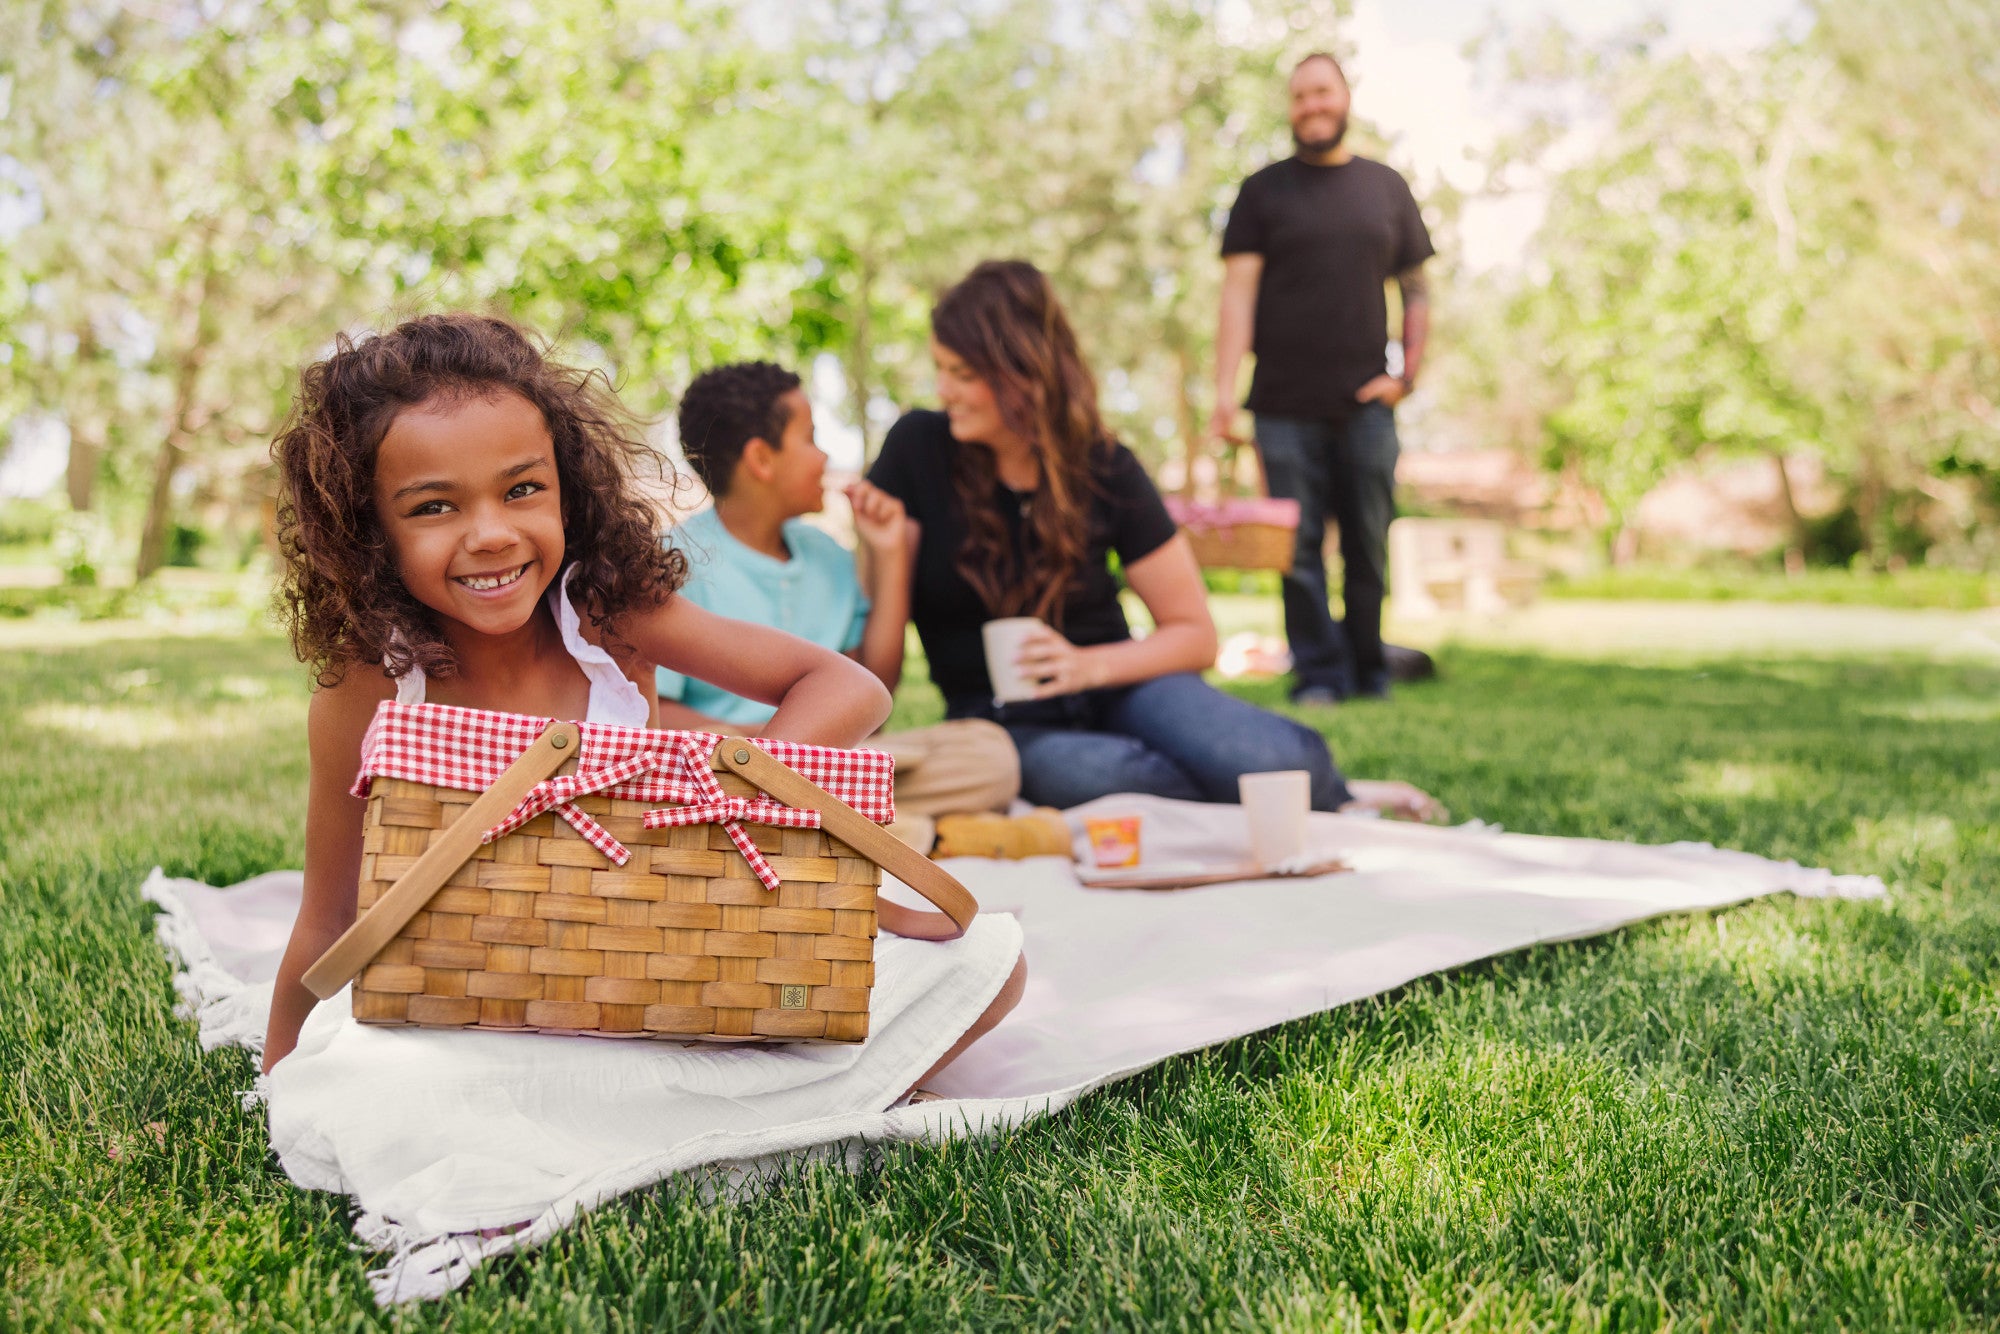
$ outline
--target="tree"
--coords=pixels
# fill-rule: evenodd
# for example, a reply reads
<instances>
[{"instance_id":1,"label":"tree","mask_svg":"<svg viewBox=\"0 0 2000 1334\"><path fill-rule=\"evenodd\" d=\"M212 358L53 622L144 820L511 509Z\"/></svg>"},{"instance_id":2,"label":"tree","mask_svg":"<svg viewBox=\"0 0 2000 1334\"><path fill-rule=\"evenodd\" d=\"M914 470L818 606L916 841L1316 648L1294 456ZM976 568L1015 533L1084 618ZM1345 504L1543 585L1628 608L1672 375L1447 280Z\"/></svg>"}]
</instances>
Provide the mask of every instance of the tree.
<instances>
[{"instance_id":1,"label":"tree","mask_svg":"<svg viewBox=\"0 0 2000 1334\"><path fill-rule=\"evenodd\" d=\"M101 452L120 447L146 476L135 573L143 580L164 562L172 505L190 459L229 471L270 432L283 374L332 304L366 278L337 265L301 262L322 251L323 226L289 194L302 158L314 152L275 109L306 69L309 46L290 33L302 11L280 4L206 19L192 9L166 15L48 3L16 11L17 31L35 35L28 49L13 46L18 115L9 118L7 153L32 169L43 216L20 237L18 261L34 292L34 350L17 373L31 396L70 421L72 441L70 498L89 506Z\"/></svg>"},{"instance_id":2,"label":"tree","mask_svg":"<svg viewBox=\"0 0 2000 1334\"><path fill-rule=\"evenodd\" d=\"M1524 276L1513 285L1485 283L1486 315L1457 378L1460 414L1478 418L1496 403L1528 404L1546 463L1589 484L1603 501L1613 546L1639 499L1675 467L1714 451L1758 454L1771 460L1799 549L1809 536L1792 500L1787 456L1814 451L1848 484L1864 547L1879 562L1947 538L1943 482L1952 475L1983 477L1995 502L2000 352L1992 311L2000 226L2000 25L1988 7L1951 2L1912 10L1867 0L1825 0L1810 31L1737 56L1658 52L1648 31L1591 50L1552 28L1515 48L1517 86L1558 85L1575 93L1499 161L1503 172L1589 146L1579 159L1549 171L1551 203ZM1960 539L1976 529L1960 505Z\"/></svg>"},{"instance_id":3,"label":"tree","mask_svg":"<svg viewBox=\"0 0 2000 1334\"><path fill-rule=\"evenodd\" d=\"M868 447L875 437L866 406L908 401L925 375L928 308L935 294L983 258L1028 257L1052 273L1108 382L1111 416L1141 446L1160 439L1155 423L1184 419L1191 439L1214 320L1215 237L1236 183L1256 165L1283 125L1278 88L1287 57L1325 41L1343 6L1331 2L1167 5L1131 0L1075 8L1028 0L975 7L913 0L831 0L801 11L783 69L751 114L755 147L741 152L741 130L717 125L697 143L737 146L733 199L748 200L768 185L782 201L788 240L773 252L794 270L792 329L799 351L837 350Z\"/></svg>"},{"instance_id":4,"label":"tree","mask_svg":"<svg viewBox=\"0 0 2000 1334\"><path fill-rule=\"evenodd\" d=\"M18 100L0 151L31 170L42 216L23 230L4 270L32 295L33 315L7 381L23 399L64 415L73 428L72 500L87 505L99 460L143 494L136 572L143 579L161 564L177 497L195 486L229 495L251 510L266 479L265 450L297 368L339 332L378 323L398 308L481 303L515 313L632 383L642 408L662 402L658 386L700 360L772 342L721 309L741 260L682 178L686 126L734 84L733 28L677 2L506 7L288 0L219 10L107 10L52 1L11 12L8 77Z\"/></svg>"},{"instance_id":5,"label":"tree","mask_svg":"<svg viewBox=\"0 0 2000 1334\"><path fill-rule=\"evenodd\" d=\"M1804 48L1829 63L1839 86L1826 121L1838 151L1826 160L1832 281L1807 333L1817 392L1837 430L1853 442L1855 502L1864 538L1878 558L1940 539L1968 559L2000 559L1990 522L2000 510L2000 177L2000 15L1990 5L1954 0L1905 7L1874 0L1822 0ZM1948 505L1941 482L1970 478L1984 498L1985 513Z\"/></svg>"}]
</instances>

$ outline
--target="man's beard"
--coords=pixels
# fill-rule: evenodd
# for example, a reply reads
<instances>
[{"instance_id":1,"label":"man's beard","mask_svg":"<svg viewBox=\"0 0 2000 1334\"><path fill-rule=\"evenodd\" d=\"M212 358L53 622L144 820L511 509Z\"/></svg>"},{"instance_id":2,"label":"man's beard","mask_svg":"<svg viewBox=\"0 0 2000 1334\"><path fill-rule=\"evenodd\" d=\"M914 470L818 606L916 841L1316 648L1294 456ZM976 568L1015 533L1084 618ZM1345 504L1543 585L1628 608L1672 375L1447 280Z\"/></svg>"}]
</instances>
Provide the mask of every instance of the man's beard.
<instances>
[{"instance_id":1,"label":"man's beard","mask_svg":"<svg viewBox=\"0 0 2000 1334\"><path fill-rule=\"evenodd\" d=\"M1293 132L1294 143L1300 153L1307 156L1323 156L1332 152L1341 144L1347 129L1347 119L1342 117L1330 139L1308 141L1301 137L1295 128Z\"/></svg>"}]
</instances>

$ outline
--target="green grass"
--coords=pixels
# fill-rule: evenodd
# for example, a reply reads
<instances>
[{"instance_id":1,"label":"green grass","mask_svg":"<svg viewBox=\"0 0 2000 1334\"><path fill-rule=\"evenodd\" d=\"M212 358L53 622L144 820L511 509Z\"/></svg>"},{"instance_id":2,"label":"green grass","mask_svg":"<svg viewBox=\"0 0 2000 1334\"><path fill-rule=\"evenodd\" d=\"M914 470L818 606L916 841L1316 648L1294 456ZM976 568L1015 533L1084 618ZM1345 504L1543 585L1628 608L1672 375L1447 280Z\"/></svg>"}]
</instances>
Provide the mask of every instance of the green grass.
<instances>
[{"instance_id":1,"label":"green grass","mask_svg":"<svg viewBox=\"0 0 2000 1334\"><path fill-rule=\"evenodd\" d=\"M1967 610L2000 605L2000 573L1914 566L1889 572L1812 567L1793 575L1770 569L1727 568L1679 568L1642 566L1629 569L1608 569L1579 578L1550 580L1544 590L1549 596L1593 599L1725 601L1747 601Z\"/></svg>"},{"instance_id":2,"label":"green grass","mask_svg":"<svg viewBox=\"0 0 2000 1334\"><path fill-rule=\"evenodd\" d=\"M974 1144L888 1150L863 1174L803 1169L754 1202L715 1206L671 1187L606 1208L543 1251L488 1267L455 1297L389 1318L370 1306L342 1200L293 1190L270 1162L261 1118L237 1106L252 1069L242 1052L200 1053L173 1000L136 886L150 864L220 883L300 860L302 676L276 641L261 637L79 641L62 648L0 647L0 1327L14 1328L944 1328L1989 1328L2000 1324L2000 873L2000 670L1989 665L1712 658L1691 668L1446 649L1440 683L1320 716L1352 772L1409 777L1470 814L1523 830L1649 840L1700 839L1888 878L1888 902L1770 900L1511 956L1169 1063L1006 1137ZM904 705L912 721L936 706L919 690Z\"/></svg>"}]
</instances>

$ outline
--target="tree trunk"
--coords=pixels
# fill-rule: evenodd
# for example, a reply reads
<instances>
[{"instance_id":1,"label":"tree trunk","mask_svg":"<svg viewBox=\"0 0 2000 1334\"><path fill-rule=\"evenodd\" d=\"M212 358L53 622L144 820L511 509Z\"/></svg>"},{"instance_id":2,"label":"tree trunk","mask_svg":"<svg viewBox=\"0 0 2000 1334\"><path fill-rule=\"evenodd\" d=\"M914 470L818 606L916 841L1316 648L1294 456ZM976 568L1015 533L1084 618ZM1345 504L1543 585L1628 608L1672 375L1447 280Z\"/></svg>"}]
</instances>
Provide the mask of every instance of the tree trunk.
<instances>
[{"instance_id":1,"label":"tree trunk","mask_svg":"<svg viewBox=\"0 0 2000 1334\"><path fill-rule=\"evenodd\" d=\"M196 429L196 398L211 333L208 311L216 274L207 269L186 313L187 336L175 369L173 410L156 461L135 568L135 584L152 576L165 562L173 483L181 461L184 443L192 442Z\"/></svg>"},{"instance_id":2,"label":"tree trunk","mask_svg":"<svg viewBox=\"0 0 2000 1334\"><path fill-rule=\"evenodd\" d=\"M1191 388L1196 371L1192 354L1185 344L1177 340L1175 348L1175 405L1178 429L1183 447L1184 474L1181 491L1184 498L1193 499L1196 487L1196 462L1202 455L1205 438L1203 426Z\"/></svg>"},{"instance_id":3,"label":"tree trunk","mask_svg":"<svg viewBox=\"0 0 2000 1334\"><path fill-rule=\"evenodd\" d=\"M850 323L850 339L842 358L862 447L861 467L864 474L873 459L875 447L868 410L874 381L872 358L872 293L874 274L872 262L864 259L858 270L856 298Z\"/></svg>"},{"instance_id":4,"label":"tree trunk","mask_svg":"<svg viewBox=\"0 0 2000 1334\"><path fill-rule=\"evenodd\" d=\"M1787 570L1797 564L1802 564L1808 536L1805 521L1798 508L1784 450L1780 448L1770 451L1777 479L1788 531Z\"/></svg>"},{"instance_id":5,"label":"tree trunk","mask_svg":"<svg viewBox=\"0 0 2000 1334\"><path fill-rule=\"evenodd\" d=\"M1610 547L1610 561L1613 567L1620 568L1631 565L1637 559L1639 534L1637 528L1629 522L1621 519L1613 532Z\"/></svg>"},{"instance_id":6,"label":"tree trunk","mask_svg":"<svg viewBox=\"0 0 2000 1334\"><path fill-rule=\"evenodd\" d=\"M168 522L171 508L172 486L178 467L181 453L174 434L169 434L162 442L158 453L143 525L135 571L135 582L142 582L158 571L165 563Z\"/></svg>"},{"instance_id":7,"label":"tree trunk","mask_svg":"<svg viewBox=\"0 0 2000 1334\"><path fill-rule=\"evenodd\" d=\"M1858 522L1862 553L1876 570L1883 568L1879 528L1886 508L1887 485L1874 449L1864 447L1853 492L1852 503Z\"/></svg>"},{"instance_id":8,"label":"tree trunk","mask_svg":"<svg viewBox=\"0 0 2000 1334\"><path fill-rule=\"evenodd\" d=\"M72 428L66 475L66 488L71 509L75 512L88 512L93 506L95 477L101 450L100 445L88 435Z\"/></svg>"}]
</instances>

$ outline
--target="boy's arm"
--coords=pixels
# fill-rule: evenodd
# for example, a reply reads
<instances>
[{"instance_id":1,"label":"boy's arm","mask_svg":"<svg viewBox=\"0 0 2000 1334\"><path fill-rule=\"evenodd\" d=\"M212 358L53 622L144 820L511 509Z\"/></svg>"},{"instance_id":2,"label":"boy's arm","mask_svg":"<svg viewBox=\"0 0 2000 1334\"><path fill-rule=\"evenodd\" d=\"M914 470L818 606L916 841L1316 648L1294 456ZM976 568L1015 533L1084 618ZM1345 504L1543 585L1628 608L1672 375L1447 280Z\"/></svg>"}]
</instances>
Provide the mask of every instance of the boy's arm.
<instances>
[{"instance_id":1,"label":"boy's arm","mask_svg":"<svg viewBox=\"0 0 2000 1334\"><path fill-rule=\"evenodd\" d=\"M862 563L864 584L871 603L860 645L850 654L873 674L893 693L898 688L903 667L910 600L910 554L906 546L900 553L886 554L869 549Z\"/></svg>"},{"instance_id":2,"label":"boy's arm","mask_svg":"<svg viewBox=\"0 0 2000 1334\"><path fill-rule=\"evenodd\" d=\"M615 632L642 655L661 666L710 683L739 696L777 706L774 716L758 728L758 735L839 747L855 746L888 716L891 701L887 691L868 671L839 654L773 628L725 618L676 596L653 609L621 618Z\"/></svg>"},{"instance_id":3,"label":"boy's arm","mask_svg":"<svg viewBox=\"0 0 2000 1334\"><path fill-rule=\"evenodd\" d=\"M909 618L911 582L917 536L917 523L907 517L900 501L866 481L856 483L848 491L860 547L861 579L871 604L860 645L850 654L880 680L892 694L898 687L904 663L905 631Z\"/></svg>"}]
</instances>

